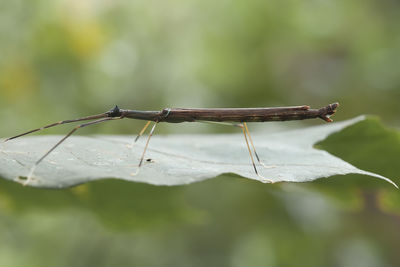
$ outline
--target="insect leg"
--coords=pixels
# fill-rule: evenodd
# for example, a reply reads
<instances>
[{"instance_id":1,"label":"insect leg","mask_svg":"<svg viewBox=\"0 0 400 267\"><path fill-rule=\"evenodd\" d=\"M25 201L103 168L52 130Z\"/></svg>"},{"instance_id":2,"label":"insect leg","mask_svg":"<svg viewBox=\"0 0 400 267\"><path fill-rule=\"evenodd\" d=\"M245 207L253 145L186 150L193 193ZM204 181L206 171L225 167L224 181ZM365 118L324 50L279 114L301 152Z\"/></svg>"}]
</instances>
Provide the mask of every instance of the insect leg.
<instances>
[{"instance_id":1,"label":"insect leg","mask_svg":"<svg viewBox=\"0 0 400 267\"><path fill-rule=\"evenodd\" d=\"M153 134L158 122L155 122L150 132L145 145L140 161L136 171L131 173L132 176L134 176L138 174L141 166L142 166L145 154L148 147L149 142ZM147 129L147 126L146 127Z\"/></svg>"},{"instance_id":2,"label":"insect leg","mask_svg":"<svg viewBox=\"0 0 400 267\"><path fill-rule=\"evenodd\" d=\"M242 125L240 123L236 123L224 122L210 121L196 120L196 122L205 123L211 124L226 125L231 126L238 127L242 128Z\"/></svg>"},{"instance_id":3,"label":"insect leg","mask_svg":"<svg viewBox=\"0 0 400 267\"><path fill-rule=\"evenodd\" d=\"M256 151L254 144L247 126L247 124L245 121L242 125L242 123L235 123L223 122L205 121L198 121L198 122L214 124L225 125L231 126L238 127L245 131L248 137L248 141L249 140L255 156L258 162L262 167L267 168L273 168L277 166L271 166L265 165L260 159L257 152Z\"/></svg>"},{"instance_id":4,"label":"insect leg","mask_svg":"<svg viewBox=\"0 0 400 267\"><path fill-rule=\"evenodd\" d=\"M32 167L28 175L26 180L23 183L23 185L27 185L32 179L33 174L36 168L50 153L62 143L77 130L84 127L95 124L101 123L106 121L118 119L122 119L122 117L106 117L108 118L104 118L97 120L78 125L75 127L66 135L52 147L38 160L35 163Z\"/></svg>"},{"instance_id":5,"label":"insect leg","mask_svg":"<svg viewBox=\"0 0 400 267\"><path fill-rule=\"evenodd\" d=\"M128 144L127 147L132 148L143 134L148 127L150 125L151 121L148 121L139 133L134 140L135 141L131 144Z\"/></svg>"},{"instance_id":6,"label":"insect leg","mask_svg":"<svg viewBox=\"0 0 400 267\"><path fill-rule=\"evenodd\" d=\"M101 114L84 117L70 120L65 120L54 123L35 129L19 134L15 136L10 137L4 140L3 142L6 142L10 140L15 139L22 136L49 128L60 125L68 123L76 122L81 121L97 119L108 117L109 116L105 113L103 114Z\"/></svg>"},{"instance_id":7,"label":"insect leg","mask_svg":"<svg viewBox=\"0 0 400 267\"><path fill-rule=\"evenodd\" d=\"M249 143L247 134L246 127L244 126L242 126L242 128L246 143L249 153L252 163L254 170L257 176L260 177L263 182L266 182L273 183L273 181L259 174L255 164L252 151L251 151ZM245 125L245 123L243 124Z\"/></svg>"},{"instance_id":8,"label":"insect leg","mask_svg":"<svg viewBox=\"0 0 400 267\"><path fill-rule=\"evenodd\" d=\"M250 133L248 129L246 121L245 123L244 121L243 125L248 137L254 153L259 164L263 166L265 168L273 168L276 166L268 166L263 163L260 159L257 153L251 137Z\"/></svg>"}]
</instances>

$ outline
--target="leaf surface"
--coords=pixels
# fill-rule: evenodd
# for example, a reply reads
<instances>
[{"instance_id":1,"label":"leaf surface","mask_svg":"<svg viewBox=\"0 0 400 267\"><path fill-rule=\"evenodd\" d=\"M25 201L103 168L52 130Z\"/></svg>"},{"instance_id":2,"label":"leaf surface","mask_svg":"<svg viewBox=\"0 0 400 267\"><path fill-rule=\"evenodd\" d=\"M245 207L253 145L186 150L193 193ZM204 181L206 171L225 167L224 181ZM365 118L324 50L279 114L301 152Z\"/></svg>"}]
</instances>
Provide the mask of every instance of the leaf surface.
<instances>
[{"instance_id":1,"label":"leaf surface","mask_svg":"<svg viewBox=\"0 0 400 267\"><path fill-rule=\"evenodd\" d=\"M158 185L179 185L197 182L224 174L231 173L247 178L265 182L308 182L319 178L352 173L367 175L385 180L395 185L391 180L378 174L362 170L332 155L325 151L314 148L314 144L324 139L330 135L365 119L364 115L350 120L300 129L269 133L261 133L253 134L253 139L258 153L261 159L268 168L258 165L258 170L264 179L257 176L253 169L244 139L243 134L186 135L154 136L151 140L144 164L137 175L132 175L136 170L145 143L143 140L132 148L133 136L123 136L104 135L96 136L73 136L68 139L48 156L35 170L32 181L28 185L39 187L61 188L106 178L115 178ZM21 138L4 143L0 153L0 176L7 179L23 182L19 177L27 176L35 161L39 159L52 145L62 138L61 136L37 136Z\"/></svg>"}]
</instances>

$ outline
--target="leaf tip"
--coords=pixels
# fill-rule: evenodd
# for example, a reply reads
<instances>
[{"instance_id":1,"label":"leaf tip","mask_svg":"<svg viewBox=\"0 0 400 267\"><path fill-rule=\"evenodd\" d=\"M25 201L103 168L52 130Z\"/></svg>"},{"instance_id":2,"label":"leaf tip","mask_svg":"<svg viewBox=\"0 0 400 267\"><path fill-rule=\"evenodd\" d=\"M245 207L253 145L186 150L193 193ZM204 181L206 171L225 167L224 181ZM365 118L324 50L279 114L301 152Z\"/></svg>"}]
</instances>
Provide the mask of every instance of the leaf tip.
<instances>
[{"instance_id":1,"label":"leaf tip","mask_svg":"<svg viewBox=\"0 0 400 267\"><path fill-rule=\"evenodd\" d=\"M390 183L398 189L399 189L398 185L390 179L387 178L383 179Z\"/></svg>"},{"instance_id":2,"label":"leaf tip","mask_svg":"<svg viewBox=\"0 0 400 267\"><path fill-rule=\"evenodd\" d=\"M398 189L399 189L398 185L390 179L381 175L374 173L366 171L362 171L361 169L361 172L357 172L365 175L367 175L378 178L384 180L388 182L394 186Z\"/></svg>"}]
</instances>

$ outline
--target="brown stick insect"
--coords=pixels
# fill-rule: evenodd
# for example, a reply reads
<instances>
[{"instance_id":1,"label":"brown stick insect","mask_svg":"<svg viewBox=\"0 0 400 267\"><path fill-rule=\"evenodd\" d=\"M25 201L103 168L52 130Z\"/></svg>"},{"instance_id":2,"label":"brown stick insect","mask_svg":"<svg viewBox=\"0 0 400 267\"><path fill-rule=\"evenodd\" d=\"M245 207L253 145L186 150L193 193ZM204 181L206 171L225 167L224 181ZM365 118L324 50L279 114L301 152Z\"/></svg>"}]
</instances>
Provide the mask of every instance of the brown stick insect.
<instances>
[{"instance_id":1,"label":"brown stick insect","mask_svg":"<svg viewBox=\"0 0 400 267\"><path fill-rule=\"evenodd\" d=\"M104 113L70 120L65 120L54 123L5 139L4 142L32 133L48 128L64 124L83 121L90 121L76 126L58 142L54 145L39 159L35 163L32 167L28 176L24 184L28 184L31 180L36 167L55 149L77 130L84 127L112 120L117 120L127 118L131 119L146 120L147 122L135 139L134 143L141 137L152 121L153 123L151 129L146 141L137 169L132 175L137 175L143 163L146 151L150 140L158 123L165 122L171 123L192 122L202 122L221 123L233 125L241 128L243 133L254 171L262 179L272 182L259 174L254 160L254 156L259 164L266 168L271 167L264 164L260 159L257 153L246 122L288 121L291 120L300 120L318 118L322 119L327 122L332 122L330 116L334 114L339 104L333 103L319 109L312 109L306 105L301 106L283 107L243 108L165 108L159 111L124 110L116 106L112 109Z\"/></svg>"}]
</instances>

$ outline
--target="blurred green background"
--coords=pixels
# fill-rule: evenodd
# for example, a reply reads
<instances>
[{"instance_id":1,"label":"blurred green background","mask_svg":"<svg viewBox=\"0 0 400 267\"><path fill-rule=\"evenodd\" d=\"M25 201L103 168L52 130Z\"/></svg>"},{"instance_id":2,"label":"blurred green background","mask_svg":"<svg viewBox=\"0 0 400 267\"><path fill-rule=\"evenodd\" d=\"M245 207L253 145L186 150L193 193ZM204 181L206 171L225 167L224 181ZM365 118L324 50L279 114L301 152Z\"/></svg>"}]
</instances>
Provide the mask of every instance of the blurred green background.
<instances>
[{"instance_id":1,"label":"blurred green background","mask_svg":"<svg viewBox=\"0 0 400 267\"><path fill-rule=\"evenodd\" d=\"M396 127L400 124L398 113L400 96L400 2L392 0L234 1L187 1L60 0L10 1L0 0L0 136L5 137L55 121L104 112L116 104L129 109L159 110L165 107L247 107L303 105L318 107L337 101L342 104L334 120L342 120L361 114L378 115L385 125ZM357 175L349 175L305 184L266 185L234 176L225 176L193 185L174 187L161 187L108 180L59 191L26 188L10 182L0 180L0 266L189 266L400 266L397 250L400 245L400 200L398 191L381 181ZM376 119L371 119L323 142L318 146L360 167L395 179L399 177L400 138L398 132L387 129ZM126 120L82 129L81 134L136 134L144 123ZM192 133L235 132L234 128L197 124L161 125L157 133ZM45 133L64 134L69 127L58 127ZM250 126L260 131L268 131L268 124Z\"/></svg>"}]
</instances>

